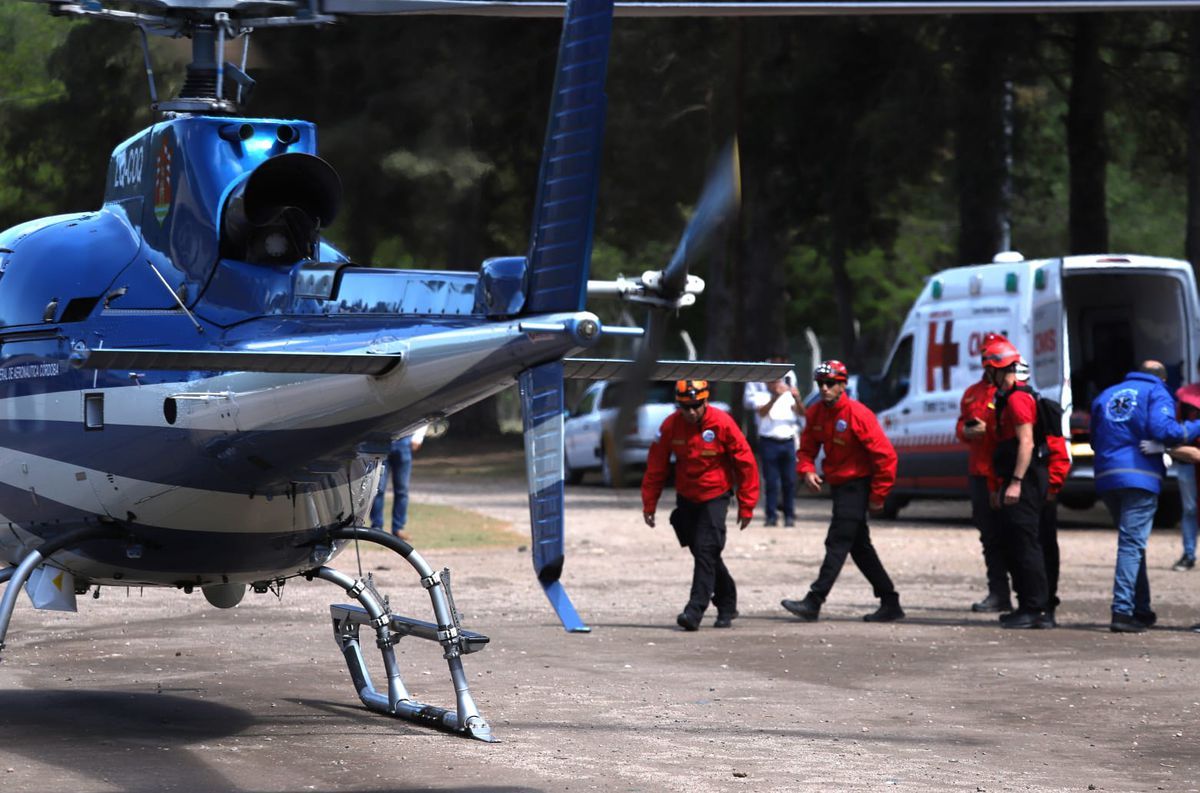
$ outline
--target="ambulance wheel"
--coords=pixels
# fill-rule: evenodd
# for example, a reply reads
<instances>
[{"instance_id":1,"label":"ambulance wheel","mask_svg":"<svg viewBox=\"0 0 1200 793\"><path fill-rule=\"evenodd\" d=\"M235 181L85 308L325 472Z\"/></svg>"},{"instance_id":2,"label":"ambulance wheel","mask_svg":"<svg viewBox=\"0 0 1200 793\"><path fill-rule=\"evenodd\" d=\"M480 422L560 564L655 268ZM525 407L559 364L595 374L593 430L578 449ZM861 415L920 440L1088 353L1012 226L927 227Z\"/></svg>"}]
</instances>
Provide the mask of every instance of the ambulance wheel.
<instances>
[{"instance_id":1,"label":"ambulance wheel","mask_svg":"<svg viewBox=\"0 0 1200 793\"><path fill-rule=\"evenodd\" d=\"M584 470L573 468L564 460L564 479L567 484L576 485L581 483L584 475Z\"/></svg>"}]
</instances>

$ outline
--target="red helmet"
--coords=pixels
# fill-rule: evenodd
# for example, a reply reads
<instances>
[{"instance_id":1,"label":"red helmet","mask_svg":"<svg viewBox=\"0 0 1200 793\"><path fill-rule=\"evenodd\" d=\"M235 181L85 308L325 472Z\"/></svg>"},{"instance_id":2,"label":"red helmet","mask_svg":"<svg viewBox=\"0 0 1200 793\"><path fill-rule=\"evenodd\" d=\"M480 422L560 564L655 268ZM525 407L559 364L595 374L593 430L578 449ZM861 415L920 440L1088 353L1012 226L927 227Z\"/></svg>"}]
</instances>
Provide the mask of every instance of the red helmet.
<instances>
[{"instance_id":1,"label":"red helmet","mask_svg":"<svg viewBox=\"0 0 1200 793\"><path fill-rule=\"evenodd\" d=\"M1001 334L992 332L988 332L984 336L981 343L980 348L981 361L986 365L986 356L990 348L998 342L1008 342L1007 338Z\"/></svg>"},{"instance_id":2,"label":"red helmet","mask_svg":"<svg viewBox=\"0 0 1200 793\"><path fill-rule=\"evenodd\" d=\"M706 401L710 396L708 380L678 380L675 387L675 399L677 403L690 404Z\"/></svg>"},{"instance_id":3,"label":"red helmet","mask_svg":"<svg viewBox=\"0 0 1200 793\"><path fill-rule=\"evenodd\" d=\"M982 356L982 362L984 366L999 369L1004 369L1020 361L1020 354L1013 344L1004 337L998 337L992 344L984 349Z\"/></svg>"},{"instance_id":4,"label":"red helmet","mask_svg":"<svg viewBox=\"0 0 1200 793\"><path fill-rule=\"evenodd\" d=\"M841 362L837 360L826 360L817 366L813 373L813 381L830 380L842 382L848 382L848 371L846 366Z\"/></svg>"}]
</instances>

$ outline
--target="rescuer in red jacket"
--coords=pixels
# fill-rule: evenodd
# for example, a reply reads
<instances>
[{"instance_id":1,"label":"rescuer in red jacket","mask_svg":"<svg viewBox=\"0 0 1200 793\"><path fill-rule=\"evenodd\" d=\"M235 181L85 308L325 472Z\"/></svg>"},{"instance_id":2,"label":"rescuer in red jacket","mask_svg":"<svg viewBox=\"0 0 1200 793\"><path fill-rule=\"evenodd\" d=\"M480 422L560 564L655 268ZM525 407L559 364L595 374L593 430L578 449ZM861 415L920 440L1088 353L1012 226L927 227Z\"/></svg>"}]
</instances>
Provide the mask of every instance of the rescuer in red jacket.
<instances>
[{"instance_id":1,"label":"rescuer in red jacket","mask_svg":"<svg viewBox=\"0 0 1200 793\"><path fill-rule=\"evenodd\" d=\"M649 450L642 488L644 523L654 528L656 507L668 475L670 457L675 456L676 508L669 519L682 546L690 548L695 563L690 598L676 623L686 631L696 631L710 602L718 608L714 627L727 629L738 615L736 585L721 557L726 539L726 516L731 496L736 490L739 529L745 529L751 521L759 492L759 477L754 455L744 435L728 414L708 405L709 391L707 380L679 380L675 390L677 410L666 418Z\"/></svg>"},{"instance_id":2,"label":"rescuer in red jacket","mask_svg":"<svg viewBox=\"0 0 1200 793\"><path fill-rule=\"evenodd\" d=\"M1044 554L1040 539L1040 525L1048 491L1048 454L1037 448L1040 441L1034 426L1039 421L1037 402L1033 393L1018 380L1018 368L1027 377L1028 366L1021 367L1020 354L1010 342L1003 340L992 345L985 355L985 364L995 370L992 375L997 385L996 402L996 444L993 460L995 500L999 511L1006 561L1018 599L1018 609L1000 617L1001 627L1013 629L1035 629L1056 627L1050 607Z\"/></svg>"},{"instance_id":3,"label":"rescuer in red jacket","mask_svg":"<svg viewBox=\"0 0 1200 793\"><path fill-rule=\"evenodd\" d=\"M823 480L815 471L815 459L822 446L825 452L823 471L832 488L833 516L825 541L826 554L816 580L803 600L782 600L783 607L805 621L814 621L839 574L848 554L871 584L882 603L878 610L863 617L866 622L886 622L901 619L905 616L899 602L899 597L871 542L866 518L868 511L880 513L895 480L897 456L870 409L845 395L848 371L842 362L832 360L821 363L813 373L820 390L820 400L808 410L798 453L797 471L811 491L819 493Z\"/></svg>"},{"instance_id":4,"label":"rescuer in red jacket","mask_svg":"<svg viewBox=\"0 0 1200 793\"><path fill-rule=\"evenodd\" d=\"M1071 460L1066 440L1063 436L1047 434L1045 438L1046 446L1045 450L1048 480L1046 497L1042 505L1038 525L1038 539L1041 547L1047 585L1047 606L1045 612L1045 623L1051 627L1056 626L1055 613L1060 600L1056 594L1060 569L1060 556L1057 535L1057 497L1065 482L1071 466ZM1021 358L1014 369L1017 385L1026 385L1030 377L1030 369L1025 359ZM993 479L992 488L998 491L1002 484L998 479Z\"/></svg>"},{"instance_id":5,"label":"rescuer in red jacket","mask_svg":"<svg viewBox=\"0 0 1200 793\"><path fill-rule=\"evenodd\" d=\"M973 612L1011 612L1011 601L1009 581L997 511L993 508L989 495L989 480L993 477L992 460L995 443L995 408L994 399L996 387L991 374L993 370L983 361L993 343L1005 337L989 333L984 339L981 351L982 378L966 389L960 402L960 413L956 426L956 437L968 446L968 486L972 510L972 519L979 531L988 587L988 596L970 606Z\"/></svg>"}]
</instances>

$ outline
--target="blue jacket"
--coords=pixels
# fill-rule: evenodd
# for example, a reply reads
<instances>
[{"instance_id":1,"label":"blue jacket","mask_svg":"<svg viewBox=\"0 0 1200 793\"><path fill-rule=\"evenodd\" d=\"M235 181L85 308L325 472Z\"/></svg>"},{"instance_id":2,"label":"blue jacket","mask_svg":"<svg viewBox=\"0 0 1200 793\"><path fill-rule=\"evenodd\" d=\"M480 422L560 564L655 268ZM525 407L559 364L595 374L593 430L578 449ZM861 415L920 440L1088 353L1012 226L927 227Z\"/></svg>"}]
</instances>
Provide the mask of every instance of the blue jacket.
<instances>
[{"instance_id":1,"label":"blue jacket","mask_svg":"<svg viewBox=\"0 0 1200 793\"><path fill-rule=\"evenodd\" d=\"M1091 442L1095 453L1094 466L1096 492L1101 493L1121 488L1137 488L1155 493L1159 493L1165 469L1161 455L1145 455L1138 449L1140 440L1152 439L1173 446L1193 440L1200 432L1200 420L1181 424L1175 420L1176 410L1174 401L1162 381L1157 376L1131 371L1124 381L1108 388L1094 400L1091 410Z\"/></svg>"}]
</instances>

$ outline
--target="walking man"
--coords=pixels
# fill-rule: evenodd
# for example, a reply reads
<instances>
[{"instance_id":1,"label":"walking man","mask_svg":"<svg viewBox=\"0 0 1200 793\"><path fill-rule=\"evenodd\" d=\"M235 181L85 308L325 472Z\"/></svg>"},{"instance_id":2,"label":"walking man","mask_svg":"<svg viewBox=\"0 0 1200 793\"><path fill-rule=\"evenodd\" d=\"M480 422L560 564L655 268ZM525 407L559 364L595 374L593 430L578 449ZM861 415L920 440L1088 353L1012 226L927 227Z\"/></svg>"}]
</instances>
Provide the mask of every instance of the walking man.
<instances>
[{"instance_id":1,"label":"walking man","mask_svg":"<svg viewBox=\"0 0 1200 793\"><path fill-rule=\"evenodd\" d=\"M828 480L832 488L833 514L825 542L826 553L815 582L803 600L783 600L780 605L804 621L815 621L841 570L848 554L873 587L875 596L881 600L880 608L862 618L869 622L886 622L902 619L905 615L899 603L899 597L871 542L866 513L879 514L895 480L897 456L872 411L845 394L848 371L840 361L830 360L819 364L813 375L819 389L820 400L808 409L798 455L797 471L811 492L820 492L823 481ZM825 452L822 477L816 473L815 460L822 446Z\"/></svg>"},{"instance_id":2,"label":"walking man","mask_svg":"<svg viewBox=\"0 0 1200 793\"><path fill-rule=\"evenodd\" d=\"M682 546L689 548L695 561L690 598L675 622L686 631L696 631L710 602L718 609L714 627L727 629L738 615L736 585L721 557L726 541L726 516L731 498L736 491L739 528L744 530L751 522L759 491L759 476L754 456L741 430L729 415L709 405L709 386L706 380L679 380L675 389L676 411L666 418L648 452L647 466L642 484L643 518L648 527L656 526L656 508L667 478L672 454L675 458L676 508L669 519Z\"/></svg>"},{"instance_id":3,"label":"walking man","mask_svg":"<svg viewBox=\"0 0 1200 793\"><path fill-rule=\"evenodd\" d=\"M1155 622L1145 561L1145 548L1152 527L1165 467L1160 454L1148 455L1141 452L1139 445L1142 440L1156 441L1170 448L1192 441L1200 431L1200 421L1176 422L1174 403L1164 384L1167 372L1161 362L1148 360L1121 382L1103 391L1092 404L1091 426L1096 488L1118 527L1118 543L1113 592L1111 632L1141 633Z\"/></svg>"}]
</instances>

